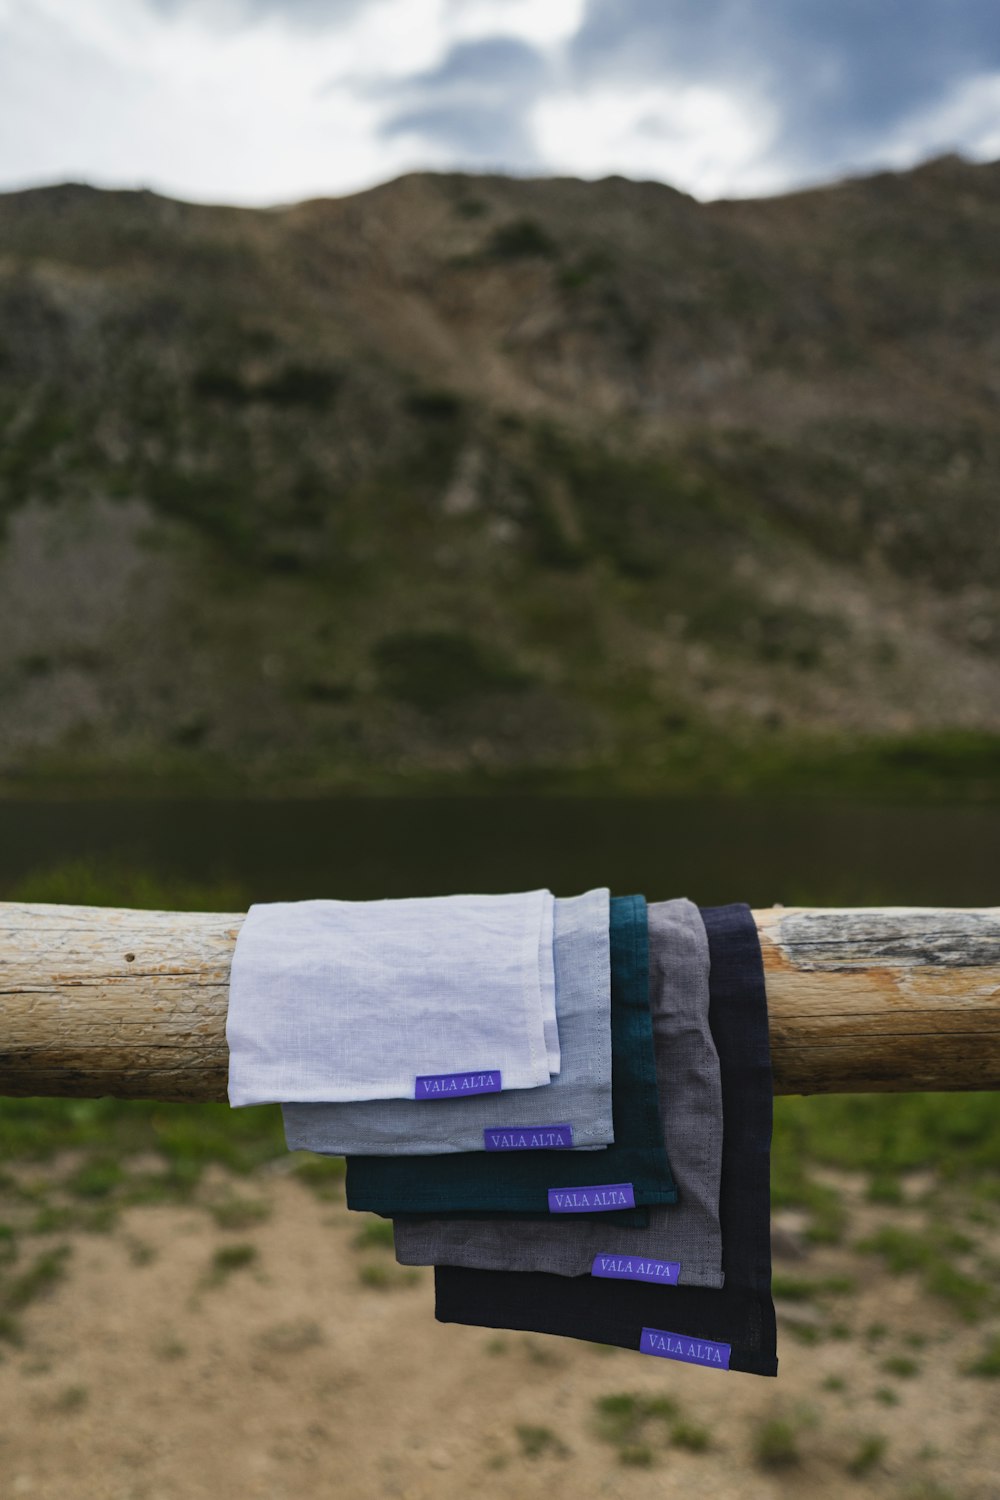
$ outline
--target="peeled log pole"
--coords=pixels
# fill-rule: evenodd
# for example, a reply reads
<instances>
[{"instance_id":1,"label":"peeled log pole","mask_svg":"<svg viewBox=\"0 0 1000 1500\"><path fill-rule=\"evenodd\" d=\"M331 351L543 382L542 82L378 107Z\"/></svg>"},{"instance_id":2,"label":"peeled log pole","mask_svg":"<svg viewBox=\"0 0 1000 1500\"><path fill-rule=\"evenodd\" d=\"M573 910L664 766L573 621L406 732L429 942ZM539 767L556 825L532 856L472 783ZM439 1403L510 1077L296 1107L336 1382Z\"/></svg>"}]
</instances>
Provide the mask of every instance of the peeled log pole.
<instances>
[{"instance_id":1,"label":"peeled log pole","mask_svg":"<svg viewBox=\"0 0 1000 1500\"><path fill-rule=\"evenodd\" d=\"M230 962L243 915L158 912L0 902L0 1094L176 1100L225 1100L227 1061L225 1026ZM1000 1087L1000 910L897 908L853 910L777 908L755 912L766 972L776 1093L991 1089Z\"/></svg>"}]
</instances>

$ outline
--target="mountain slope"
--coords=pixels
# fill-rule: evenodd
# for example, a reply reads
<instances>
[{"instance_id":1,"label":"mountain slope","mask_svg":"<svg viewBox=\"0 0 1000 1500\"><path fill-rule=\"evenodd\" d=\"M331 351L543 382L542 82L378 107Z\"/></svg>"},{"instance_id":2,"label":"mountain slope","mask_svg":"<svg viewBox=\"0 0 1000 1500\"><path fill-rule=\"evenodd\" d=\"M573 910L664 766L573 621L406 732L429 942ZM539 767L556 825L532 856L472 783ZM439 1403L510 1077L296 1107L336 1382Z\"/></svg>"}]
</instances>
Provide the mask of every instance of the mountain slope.
<instances>
[{"instance_id":1,"label":"mountain slope","mask_svg":"<svg viewBox=\"0 0 1000 1500\"><path fill-rule=\"evenodd\" d=\"M1000 382L1000 168L950 160L779 199L702 205L660 184L415 175L353 197L263 211L205 207L69 185L0 198L0 775L88 772L244 775L256 784L378 785L403 777L579 769L621 786L732 782L734 765L869 737L984 736L988 764L1000 725L1000 434L996 421Z\"/></svg>"}]
</instances>

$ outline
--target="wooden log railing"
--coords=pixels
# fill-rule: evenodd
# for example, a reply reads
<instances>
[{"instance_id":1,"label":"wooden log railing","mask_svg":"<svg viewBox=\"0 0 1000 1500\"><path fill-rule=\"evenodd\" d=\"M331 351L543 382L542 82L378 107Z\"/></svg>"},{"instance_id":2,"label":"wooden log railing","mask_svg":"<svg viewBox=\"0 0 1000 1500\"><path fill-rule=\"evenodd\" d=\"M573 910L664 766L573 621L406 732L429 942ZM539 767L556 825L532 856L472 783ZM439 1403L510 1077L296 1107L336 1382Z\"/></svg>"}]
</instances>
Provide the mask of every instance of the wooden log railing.
<instances>
[{"instance_id":1,"label":"wooden log railing","mask_svg":"<svg viewBox=\"0 0 1000 1500\"><path fill-rule=\"evenodd\" d=\"M225 1033L229 967L242 916L0 903L0 1094L224 1101L227 1072ZM887 908L854 910L777 908L755 912L765 963L776 1093L991 1089L1000 1087L1000 909Z\"/></svg>"}]
</instances>

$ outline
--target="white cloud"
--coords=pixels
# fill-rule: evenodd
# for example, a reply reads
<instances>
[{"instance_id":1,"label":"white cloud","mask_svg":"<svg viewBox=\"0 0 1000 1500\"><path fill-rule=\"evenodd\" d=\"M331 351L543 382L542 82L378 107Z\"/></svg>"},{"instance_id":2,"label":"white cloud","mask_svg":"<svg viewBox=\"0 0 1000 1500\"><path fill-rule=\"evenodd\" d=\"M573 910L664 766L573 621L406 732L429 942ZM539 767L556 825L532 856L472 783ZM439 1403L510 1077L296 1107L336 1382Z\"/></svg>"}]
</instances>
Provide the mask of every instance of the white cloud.
<instances>
[{"instance_id":1,"label":"white cloud","mask_svg":"<svg viewBox=\"0 0 1000 1500\"><path fill-rule=\"evenodd\" d=\"M450 0L448 11L453 24L455 37L464 40L500 34L511 35L539 47L549 47L571 39L577 32L583 19L585 0Z\"/></svg>"},{"instance_id":2,"label":"white cloud","mask_svg":"<svg viewBox=\"0 0 1000 1500\"><path fill-rule=\"evenodd\" d=\"M632 90L608 85L581 93L564 92L539 102L533 116L540 151L555 171L591 178L617 173L635 178L661 179L701 197L763 192L780 186L782 179L780 168L767 158L776 122L759 100L743 100L722 91L701 86L664 89L646 87Z\"/></svg>"},{"instance_id":3,"label":"white cloud","mask_svg":"<svg viewBox=\"0 0 1000 1500\"><path fill-rule=\"evenodd\" d=\"M886 146L886 160L896 167L907 167L931 154L959 149L969 156L983 160L1000 159L1000 71L960 83L938 108L903 122Z\"/></svg>"},{"instance_id":4,"label":"white cloud","mask_svg":"<svg viewBox=\"0 0 1000 1500\"><path fill-rule=\"evenodd\" d=\"M64 19L55 0L14 6L6 21L0 89L0 181L10 186L73 178L105 185L146 185L183 197L259 204L363 187L408 166L404 147L377 139L378 107L349 85L352 73L378 65L388 74L386 52L393 54L399 69L433 62L438 50L434 24L442 14L440 0L390 0L360 12L351 26L322 36L289 29L271 16L239 29L210 29L189 9L163 15L126 0L76 0Z\"/></svg>"},{"instance_id":5,"label":"white cloud","mask_svg":"<svg viewBox=\"0 0 1000 1500\"><path fill-rule=\"evenodd\" d=\"M905 166L935 151L959 148L981 157L1000 154L1000 73L955 83L944 102L878 126L878 137L857 147L835 129L824 137L820 162L811 135L794 163L789 155L788 92L765 92L759 78L726 69L725 34L705 50L702 72L670 87L631 80L627 70L581 70L572 45L594 4L575 0L328 0L301 0L208 0L0 0L0 189L70 179L117 186L149 186L180 197L257 205L352 191L410 169L489 159L493 141L521 168L593 177L611 173L663 179L702 197L779 191L814 174L878 164ZM535 82L500 77L486 110L475 79L459 98L446 65L457 46L490 39L526 43L540 59ZM662 41L674 23L654 0L634 0ZM663 74L646 68L645 81Z\"/></svg>"}]
</instances>

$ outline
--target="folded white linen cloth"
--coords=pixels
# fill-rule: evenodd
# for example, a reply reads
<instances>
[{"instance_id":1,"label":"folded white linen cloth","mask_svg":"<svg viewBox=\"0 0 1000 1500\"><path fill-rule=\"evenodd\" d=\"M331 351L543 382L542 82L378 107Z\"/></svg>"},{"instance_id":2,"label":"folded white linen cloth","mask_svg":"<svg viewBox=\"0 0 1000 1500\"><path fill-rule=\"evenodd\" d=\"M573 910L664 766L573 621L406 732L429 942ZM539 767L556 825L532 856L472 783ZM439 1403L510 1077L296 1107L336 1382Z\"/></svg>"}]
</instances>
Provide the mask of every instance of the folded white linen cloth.
<instances>
[{"instance_id":1,"label":"folded white linen cloth","mask_svg":"<svg viewBox=\"0 0 1000 1500\"><path fill-rule=\"evenodd\" d=\"M230 1052L229 1097L233 1107L269 1102L332 1102L395 1098L437 1100L546 1085L551 1080L550 1048L556 1028L554 959L552 949L553 897L547 889L508 895L473 895L364 902L321 900L253 905L240 930L232 963L226 1034Z\"/></svg>"},{"instance_id":2,"label":"folded white linen cloth","mask_svg":"<svg viewBox=\"0 0 1000 1500\"><path fill-rule=\"evenodd\" d=\"M554 902L555 997L563 1067L549 1087L489 1096L422 1101L397 1099L348 1103L285 1103L282 1110L288 1148L337 1155L431 1155L471 1151L604 1148L613 1142L611 1066L609 891L605 888Z\"/></svg>"}]
</instances>

